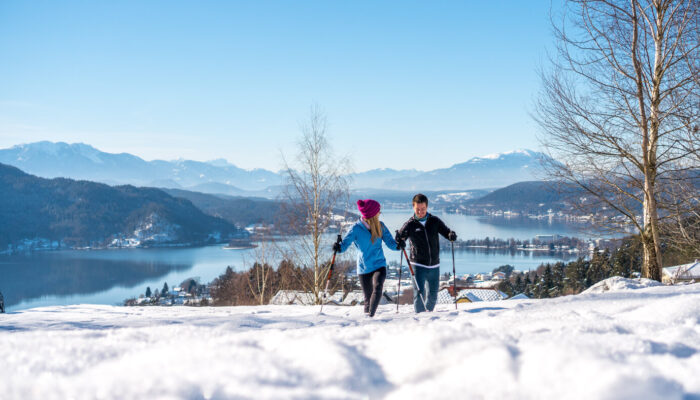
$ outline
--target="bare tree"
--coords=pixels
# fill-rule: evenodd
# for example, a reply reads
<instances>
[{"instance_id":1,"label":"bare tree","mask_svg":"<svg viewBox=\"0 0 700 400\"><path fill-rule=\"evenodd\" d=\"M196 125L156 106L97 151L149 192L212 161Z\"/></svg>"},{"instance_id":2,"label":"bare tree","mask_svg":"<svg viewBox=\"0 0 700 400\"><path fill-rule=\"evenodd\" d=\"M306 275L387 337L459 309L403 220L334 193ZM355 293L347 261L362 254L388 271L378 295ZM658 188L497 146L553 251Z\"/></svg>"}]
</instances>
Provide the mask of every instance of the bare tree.
<instances>
[{"instance_id":1,"label":"bare tree","mask_svg":"<svg viewBox=\"0 0 700 400\"><path fill-rule=\"evenodd\" d=\"M542 73L543 90L537 104L536 118L543 130L542 143L555 160L547 166L550 176L583 189L589 205L604 206L622 218L617 220L634 227L641 237L644 256L642 275L660 281L662 262L660 242L660 224L672 214L668 209L682 205L667 194L678 182L696 189L686 194L697 198L697 182L688 182L689 172L699 168L697 131L699 102L698 77L698 0L567 0L561 22L554 22L558 56L552 57L552 70ZM687 211L678 210L682 216Z\"/></svg>"},{"instance_id":2,"label":"bare tree","mask_svg":"<svg viewBox=\"0 0 700 400\"><path fill-rule=\"evenodd\" d=\"M332 235L326 235L329 227L335 224L334 218L337 210L346 210L349 198L348 174L350 169L348 159L334 156L328 138L326 117L318 106L312 106L308 119L301 126L302 137L299 142L295 163L291 163L282 155L287 182L282 205L282 228L289 236L286 258L303 268L298 269L300 286L315 296L317 303L321 301L321 296L329 266L327 259L330 258L330 246L333 240Z\"/></svg>"},{"instance_id":3,"label":"bare tree","mask_svg":"<svg viewBox=\"0 0 700 400\"><path fill-rule=\"evenodd\" d=\"M274 247L270 248L268 241L263 234L259 241L260 245L255 249L253 257L254 261L248 273L248 288L251 294L258 304L263 305L267 304L273 293L271 293L274 288L274 282L273 281L275 277L274 270L270 263L274 260L273 253Z\"/></svg>"}]
</instances>

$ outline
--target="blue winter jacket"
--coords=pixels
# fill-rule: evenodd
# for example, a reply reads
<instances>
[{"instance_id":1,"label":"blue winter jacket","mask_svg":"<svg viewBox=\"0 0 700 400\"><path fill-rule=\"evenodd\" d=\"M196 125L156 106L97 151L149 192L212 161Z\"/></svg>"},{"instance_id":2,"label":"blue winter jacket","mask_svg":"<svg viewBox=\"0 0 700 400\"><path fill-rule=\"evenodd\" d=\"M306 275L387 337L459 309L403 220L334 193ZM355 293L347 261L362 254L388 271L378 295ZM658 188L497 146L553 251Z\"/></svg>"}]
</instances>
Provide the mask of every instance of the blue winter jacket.
<instances>
[{"instance_id":1,"label":"blue winter jacket","mask_svg":"<svg viewBox=\"0 0 700 400\"><path fill-rule=\"evenodd\" d=\"M366 274L386 266L386 260L383 253L382 244L382 240L390 250L398 250L397 244L386 226L381 221L382 233L381 241L377 238L373 244L371 241L371 233L361 220L355 224L345 236L341 243L341 253L347 250L350 245L354 243L359 250L357 258L357 274Z\"/></svg>"}]
</instances>

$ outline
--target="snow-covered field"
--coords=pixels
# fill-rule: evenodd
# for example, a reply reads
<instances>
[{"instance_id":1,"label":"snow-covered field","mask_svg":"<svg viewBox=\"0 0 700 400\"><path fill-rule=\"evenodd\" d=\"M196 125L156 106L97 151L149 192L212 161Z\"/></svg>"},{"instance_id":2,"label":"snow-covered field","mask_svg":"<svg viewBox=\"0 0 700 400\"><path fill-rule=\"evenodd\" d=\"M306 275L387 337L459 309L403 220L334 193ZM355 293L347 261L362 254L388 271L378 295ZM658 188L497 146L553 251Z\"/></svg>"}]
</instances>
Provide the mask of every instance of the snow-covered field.
<instances>
[{"instance_id":1,"label":"snow-covered field","mask_svg":"<svg viewBox=\"0 0 700 400\"><path fill-rule=\"evenodd\" d=\"M603 292L545 300L519 300L461 304L456 312L453 305L440 305L436 312L414 315L408 306L395 313L395 306L383 305L375 319L364 318L361 307L325 307L321 316L318 307L278 306L223 308L131 308L89 305L40 308L0 315L0 398L9 399L327 398L602 399L700 399L700 284L672 287L664 286L630 289L618 284Z\"/></svg>"}]
</instances>

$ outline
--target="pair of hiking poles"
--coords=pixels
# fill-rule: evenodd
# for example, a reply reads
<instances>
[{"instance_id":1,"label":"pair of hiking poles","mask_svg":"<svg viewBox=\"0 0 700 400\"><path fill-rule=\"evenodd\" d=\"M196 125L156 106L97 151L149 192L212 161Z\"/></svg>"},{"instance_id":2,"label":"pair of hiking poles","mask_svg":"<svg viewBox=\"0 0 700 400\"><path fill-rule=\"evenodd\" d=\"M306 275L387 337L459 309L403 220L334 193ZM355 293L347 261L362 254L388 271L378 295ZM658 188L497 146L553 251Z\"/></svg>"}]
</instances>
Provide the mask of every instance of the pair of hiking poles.
<instances>
[{"instance_id":1,"label":"pair of hiking poles","mask_svg":"<svg viewBox=\"0 0 700 400\"><path fill-rule=\"evenodd\" d=\"M405 255L414 287L417 292L426 311L428 310L426 301L418 285L412 265L404 247L400 256L399 271L399 278L396 299L396 313L399 313L399 308L401 289L402 261ZM455 310L457 308L457 297L455 265L454 248L454 242L451 241L451 247L453 266L454 297ZM396 230L396 236L399 237L399 232Z\"/></svg>"},{"instance_id":2,"label":"pair of hiking poles","mask_svg":"<svg viewBox=\"0 0 700 400\"><path fill-rule=\"evenodd\" d=\"M396 298L397 314L399 311L399 302L401 291L402 260L405 255L414 287L417 292L423 304L425 310L428 310L426 301L418 285L412 265L404 247L401 250L399 269L399 278ZM322 313L323 305L328 294L328 290L332 274L334 268L337 251L334 250L331 262L326 279L326 283L319 313ZM456 276L454 248L454 242L451 241L451 247L453 266L453 271L454 299L455 309L457 309L457 299ZM340 244L342 240L342 236L339 234L335 243ZM396 231L397 236L398 238L398 231Z\"/></svg>"}]
</instances>

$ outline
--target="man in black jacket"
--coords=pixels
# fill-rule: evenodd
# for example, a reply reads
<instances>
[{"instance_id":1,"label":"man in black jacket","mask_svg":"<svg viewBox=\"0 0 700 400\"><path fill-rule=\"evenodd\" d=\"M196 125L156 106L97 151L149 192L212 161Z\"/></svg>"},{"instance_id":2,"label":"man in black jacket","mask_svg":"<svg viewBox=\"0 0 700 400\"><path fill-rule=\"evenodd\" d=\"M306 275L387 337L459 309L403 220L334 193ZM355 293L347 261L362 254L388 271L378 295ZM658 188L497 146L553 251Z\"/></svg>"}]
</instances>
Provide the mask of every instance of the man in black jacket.
<instances>
[{"instance_id":1,"label":"man in black jacket","mask_svg":"<svg viewBox=\"0 0 700 400\"><path fill-rule=\"evenodd\" d=\"M419 193L413 197L414 216L409 219L398 232L396 240L400 247L405 248L405 240L410 238L410 260L415 269L416 280L421 292L425 298L428 311L433 311L436 303L439 286L440 267L439 250L439 234L451 241L456 240L457 234L448 228L439 218L427 212L428 200L426 196ZM414 308L417 314L425 310L418 293L414 293Z\"/></svg>"}]
</instances>

